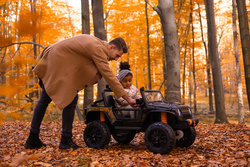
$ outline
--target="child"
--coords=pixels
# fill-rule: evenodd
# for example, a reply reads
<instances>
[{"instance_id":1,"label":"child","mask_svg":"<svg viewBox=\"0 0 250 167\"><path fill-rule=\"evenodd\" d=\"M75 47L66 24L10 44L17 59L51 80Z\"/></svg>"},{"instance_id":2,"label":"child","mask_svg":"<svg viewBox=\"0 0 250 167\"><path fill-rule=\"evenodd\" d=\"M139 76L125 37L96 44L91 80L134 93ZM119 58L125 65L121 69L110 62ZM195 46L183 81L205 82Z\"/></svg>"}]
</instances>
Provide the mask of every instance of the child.
<instances>
[{"instance_id":1,"label":"child","mask_svg":"<svg viewBox=\"0 0 250 167\"><path fill-rule=\"evenodd\" d=\"M119 81L127 93L127 94L130 98L135 99L141 98L140 94L139 96L139 91L133 84L132 86L132 81L133 75L130 69L130 66L128 62L121 62L120 65L120 69L119 73L117 77ZM116 103L116 107L119 108L132 108L126 100L122 98L123 97L117 98L115 95ZM135 114L134 116L135 111L123 111L124 116L128 117L135 118Z\"/></svg>"}]
</instances>

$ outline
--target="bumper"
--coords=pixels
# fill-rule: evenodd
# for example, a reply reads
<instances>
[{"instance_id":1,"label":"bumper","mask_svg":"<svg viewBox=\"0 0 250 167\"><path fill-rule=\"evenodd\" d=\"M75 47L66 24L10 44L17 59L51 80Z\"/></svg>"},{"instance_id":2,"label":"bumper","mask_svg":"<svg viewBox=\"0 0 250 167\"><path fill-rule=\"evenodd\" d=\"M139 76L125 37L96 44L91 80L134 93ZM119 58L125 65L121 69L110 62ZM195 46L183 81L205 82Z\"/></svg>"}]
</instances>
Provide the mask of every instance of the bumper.
<instances>
[{"instance_id":1,"label":"bumper","mask_svg":"<svg viewBox=\"0 0 250 167\"><path fill-rule=\"evenodd\" d=\"M175 125L175 128L176 130L181 129L186 129L191 126L195 126L199 123L199 119L195 118L191 119L186 119L185 121L181 122L180 123Z\"/></svg>"}]
</instances>

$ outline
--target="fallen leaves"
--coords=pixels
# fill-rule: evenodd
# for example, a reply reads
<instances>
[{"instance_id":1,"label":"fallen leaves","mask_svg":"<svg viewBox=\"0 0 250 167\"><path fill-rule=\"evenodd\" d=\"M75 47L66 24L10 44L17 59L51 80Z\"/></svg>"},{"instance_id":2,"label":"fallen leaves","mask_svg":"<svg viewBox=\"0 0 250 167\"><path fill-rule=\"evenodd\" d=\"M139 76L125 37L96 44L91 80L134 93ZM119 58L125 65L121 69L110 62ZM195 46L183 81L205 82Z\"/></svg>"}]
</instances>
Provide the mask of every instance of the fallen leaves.
<instances>
[{"instance_id":1,"label":"fallen leaves","mask_svg":"<svg viewBox=\"0 0 250 167\"><path fill-rule=\"evenodd\" d=\"M185 148L176 148L169 154L163 155L150 153L144 144L144 133L138 133L130 144L126 145L118 145L116 141L112 139L109 145L103 149L98 149L88 148L85 144L83 138L83 131L85 127L85 123L76 121L74 123L74 128L73 132L74 136L73 140L78 144L85 147L75 150L62 150L58 149L61 133L61 121L43 122L41 129L41 133L40 137L43 142L48 144L47 146L40 149L30 150L26 150L23 146L29 134L30 122L20 121L10 121L8 122L3 122L2 126L0 126L0 166L71 166L145 166L190 166L194 167L205 166L250 166L250 125L233 125L225 124L221 125L215 124L200 124L196 127L197 135L196 141L191 147Z\"/></svg>"}]
</instances>

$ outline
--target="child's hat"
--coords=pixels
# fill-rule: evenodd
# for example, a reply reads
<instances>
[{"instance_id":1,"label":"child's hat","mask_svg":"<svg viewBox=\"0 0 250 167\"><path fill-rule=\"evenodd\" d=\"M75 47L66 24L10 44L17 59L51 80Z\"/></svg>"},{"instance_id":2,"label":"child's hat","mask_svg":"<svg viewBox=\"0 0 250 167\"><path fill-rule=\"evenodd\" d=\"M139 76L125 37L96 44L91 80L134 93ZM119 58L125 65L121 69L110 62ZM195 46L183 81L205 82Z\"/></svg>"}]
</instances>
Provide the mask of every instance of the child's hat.
<instances>
[{"instance_id":1,"label":"child's hat","mask_svg":"<svg viewBox=\"0 0 250 167\"><path fill-rule=\"evenodd\" d=\"M127 76L129 74L131 74L133 78L133 75L131 71L129 70L124 70L126 69L122 70L121 70L118 75L117 77L120 82L121 82L123 78Z\"/></svg>"}]
</instances>

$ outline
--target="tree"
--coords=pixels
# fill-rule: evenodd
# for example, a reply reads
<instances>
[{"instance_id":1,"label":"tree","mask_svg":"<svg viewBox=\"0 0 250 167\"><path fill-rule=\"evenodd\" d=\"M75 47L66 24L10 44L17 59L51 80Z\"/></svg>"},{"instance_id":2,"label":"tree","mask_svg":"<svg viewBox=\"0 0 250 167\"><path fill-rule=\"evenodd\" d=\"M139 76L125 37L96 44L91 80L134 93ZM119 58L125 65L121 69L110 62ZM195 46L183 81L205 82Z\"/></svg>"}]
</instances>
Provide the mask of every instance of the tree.
<instances>
[{"instance_id":1,"label":"tree","mask_svg":"<svg viewBox=\"0 0 250 167\"><path fill-rule=\"evenodd\" d=\"M233 12L232 10L233 22L233 29L234 47L235 52L236 68L236 83L237 89L238 107L238 111L239 115L238 118L238 122L239 124L243 124L245 121L244 116L244 112L243 95L242 87L241 76L241 68L240 63L239 50L237 34L236 21L236 0L232 0Z\"/></svg>"},{"instance_id":2,"label":"tree","mask_svg":"<svg viewBox=\"0 0 250 167\"><path fill-rule=\"evenodd\" d=\"M165 50L167 65L166 71L167 79L166 77L167 83L167 89L165 92L165 97L167 101L174 102L181 102L180 83L180 63L178 43L176 25L175 20L174 9L173 0L158 0L158 6L154 7L149 1L145 0L157 13L159 16L161 21L163 33L164 35L164 42Z\"/></svg>"},{"instance_id":3,"label":"tree","mask_svg":"<svg viewBox=\"0 0 250 167\"><path fill-rule=\"evenodd\" d=\"M250 107L250 40L248 20L248 15L247 13L245 0L236 0L237 4L238 14L239 21L239 25L241 41L242 49L244 64L245 77L246 87L248 99L249 109Z\"/></svg>"},{"instance_id":4,"label":"tree","mask_svg":"<svg viewBox=\"0 0 250 167\"><path fill-rule=\"evenodd\" d=\"M148 58L148 73L149 87L147 88L151 89L151 74L150 67L151 69L150 62L150 49L149 34L149 30L148 17L147 4L145 1L145 12L146 16L147 30L147 44Z\"/></svg>"},{"instance_id":5,"label":"tree","mask_svg":"<svg viewBox=\"0 0 250 167\"><path fill-rule=\"evenodd\" d=\"M194 50L195 52L194 41L195 43L194 37L195 39L194 34L194 27L193 23L194 25L193 21L194 23L193 14L193 3L192 1L194 0L190 0L191 11L190 14L190 20L192 21L191 25L192 33L192 60L193 68L192 66L193 80L193 92L194 108L193 106L194 110L194 114L198 113L197 112L197 108L196 89L197 89L196 82L195 61L195 54Z\"/></svg>"},{"instance_id":6,"label":"tree","mask_svg":"<svg viewBox=\"0 0 250 167\"><path fill-rule=\"evenodd\" d=\"M209 55L212 67L212 72L214 89L215 99L216 114L215 123L228 123L227 117L225 111L225 106L224 93L222 81L222 76L220 66L220 62L218 52L216 36L215 16L214 15L214 1L212 0L205 0L206 14L207 18L208 34L208 45Z\"/></svg>"},{"instance_id":7,"label":"tree","mask_svg":"<svg viewBox=\"0 0 250 167\"><path fill-rule=\"evenodd\" d=\"M107 40L107 39L106 33L104 25L103 10L103 5L102 0L92 0L92 9L93 15L94 31L94 35L102 40ZM102 78L98 83L98 93L97 97L99 100L102 96L102 91L105 87L107 83L106 82L104 78Z\"/></svg>"},{"instance_id":8,"label":"tree","mask_svg":"<svg viewBox=\"0 0 250 167\"><path fill-rule=\"evenodd\" d=\"M85 34L90 34L90 24L89 7L89 0L81 0L82 14L82 33ZM85 108L89 106L93 103L93 86L90 86L84 89L84 104L83 108Z\"/></svg>"},{"instance_id":9,"label":"tree","mask_svg":"<svg viewBox=\"0 0 250 167\"><path fill-rule=\"evenodd\" d=\"M206 67L207 81L209 97L209 110L210 112L214 112L213 105L212 88L211 73L210 74L211 68L211 66L208 54L206 40L205 42L204 35L202 21L201 12L199 2L198 4L198 9L199 19L201 32L202 42L203 43L206 57Z\"/></svg>"}]
</instances>

